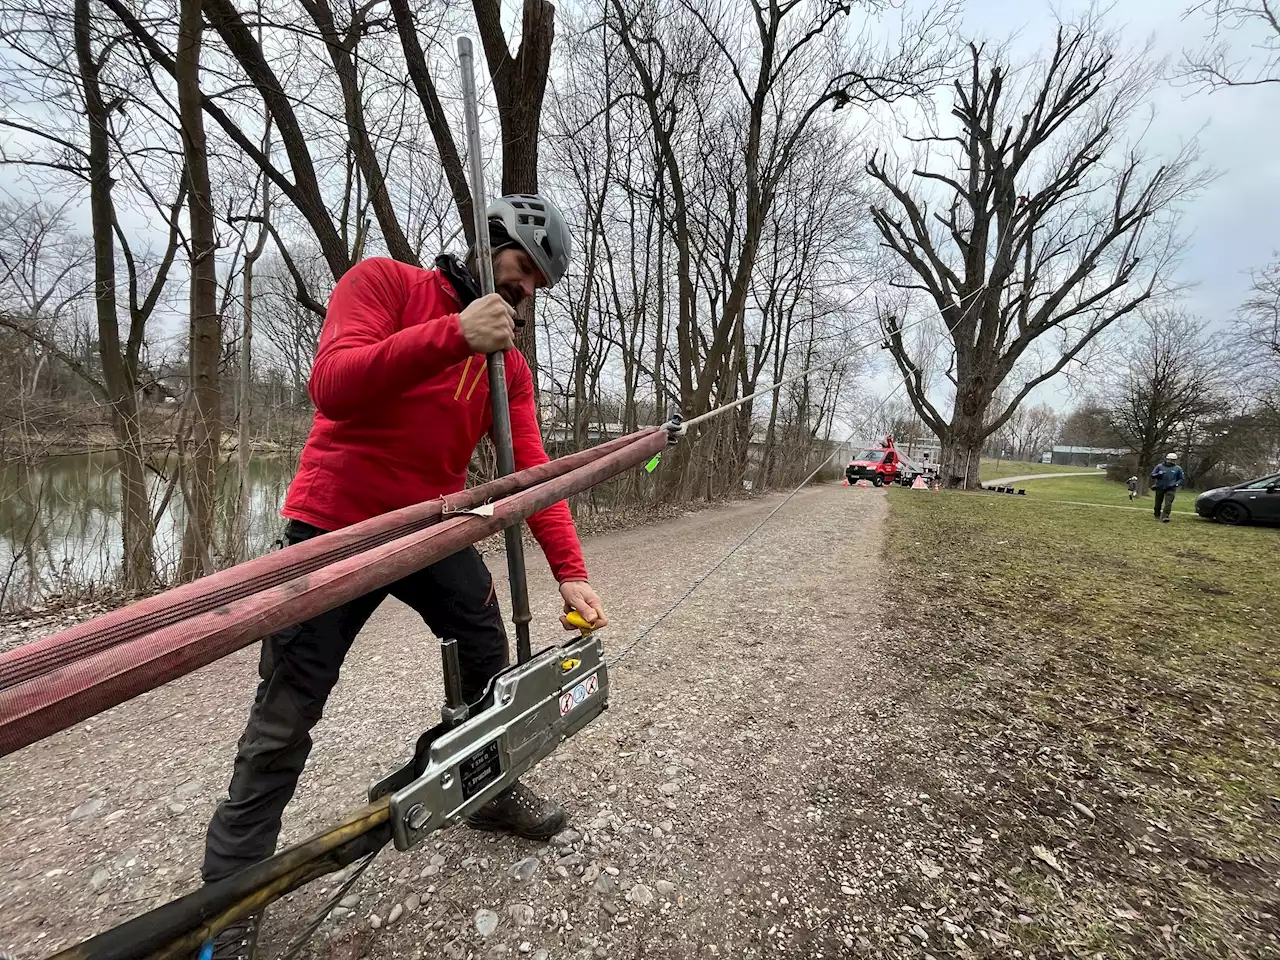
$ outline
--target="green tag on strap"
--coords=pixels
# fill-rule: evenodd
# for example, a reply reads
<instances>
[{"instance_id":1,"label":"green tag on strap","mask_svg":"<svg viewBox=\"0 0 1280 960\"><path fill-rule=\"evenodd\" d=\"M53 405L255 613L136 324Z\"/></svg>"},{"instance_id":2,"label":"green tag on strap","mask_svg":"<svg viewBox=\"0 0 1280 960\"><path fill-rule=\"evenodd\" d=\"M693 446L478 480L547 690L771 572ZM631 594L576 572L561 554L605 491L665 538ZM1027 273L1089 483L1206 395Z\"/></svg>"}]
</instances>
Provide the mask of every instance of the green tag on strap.
<instances>
[{"instance_id":1,"label":"green tag on strap","mask_svg":"<svg viewBox=\"0 0 1280 960\"><path fill-rule=\"evenodd\" d=\"M663 453L660 451L646 464L644 468L647 473L651 473L656 469L660 462Z\"/></svg>"}]
</instances>

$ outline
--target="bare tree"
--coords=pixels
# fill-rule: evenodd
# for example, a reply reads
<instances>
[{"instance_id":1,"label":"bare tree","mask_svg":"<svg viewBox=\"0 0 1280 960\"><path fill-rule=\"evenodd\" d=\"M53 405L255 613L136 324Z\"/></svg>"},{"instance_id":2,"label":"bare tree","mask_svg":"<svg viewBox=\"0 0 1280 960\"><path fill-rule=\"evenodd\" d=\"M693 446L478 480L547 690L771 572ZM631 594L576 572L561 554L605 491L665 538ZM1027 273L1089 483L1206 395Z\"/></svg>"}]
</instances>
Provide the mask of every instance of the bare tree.
<instances>
[{"instance_id":1,"label":"bare tree","mask_svg":"<svg viewBox=\"0 0 1280 960\"><path fill-rule=\"evenodd\" d=\"M98 379L100 371L94 357L77 343L92 291L92 246L71 227L65 206L51 207L38 202L28 204L0 201L0 385L0 445L5 447L4 463L34 462L49 445L69 442L89 426L78 408L92 410L94 398L85 397L74 380L77 374L61 360L71 356L90 379Z\"/></svg>"},{"instance_id":2,"label":"bare tree","mask_svg":"<svg viewBox=\"0 0 1280 960\"><path fill-rule=\"evenodd\" d=\"M200 9L231 61L241 69L230 86L234 100L208 94L197 86L187 92L233 145L262 171L303 219L323 254L334 279L341 276L352 263L352 251L364 243L358 227L354 234L343 230L324 191L325 184L312 153L312 141L299 115L307 105L288 94L277 68L241 12L228 0L210 0ZM165 10L153 13L147 4L136 5L123 0L102 0L103 4L117 17L144 55L177 83L182 69L176 53L163 42L174 33L171 15ZM269 113L289 167L287 172L261 150L258 135L247 125L261 116L264 106ZM299 298L322 315L323 307L312 292L299 288ZM259 103L249 103L248 117L240 118L241 107L249 91L258 95ZM189 36L191 28L178 30L179 43ZM200 41L203 48L205 40L202 29Z\"/></svg>"},{"instance_id":3,"label":"bare tree","mask_svg":"<svg viewBox=\"0 0 1280 960\"><path fill-rule=\"evenodd\" d=\"M228 550L230 556L243 557L247 555L251 449L252 403L254 374L253 355L255 293L254 281L256 265L263 253L269 236L268 227L271 220L271 197L269 180L260 176L260 222L255 240L250 245L247 241L242 270L241 325L239 344L239 371L236 403L238 490L231 527L231 543ZM264 151L269 152L269 134L264 139Z\"/></svg>"},{"instance_id":4,"label":"bare tree","mask_svg":"<svg viewBox=\"0 0 1280 960\"><path fill-rule=\"evenodd\" d=\"M611 108L615 67L606 31L595 31L569 40L577 49L596 41L604 44L601 61L591 57L593 50L578 49L579 57L570 56L560 101L552 110L551 131L553 162L573 189L577 204L586 214L573 232L580 238L579 270L570 276L558 295L571 319L571 364L566 395L571 397L571 409L566 411L572 430L574 448L585 448L590 417L589 386L594 371L597 382L609 349L609 338L600 336L600 318L610 316L605 294L607 245L604 219L609 207L609 194L618 145L613 136L614 112ZM587 76L577 75L580 68Z\"/></svg>"},{"instance_id":5,"label":"bare tree","mask_svg":"<svg viewBox=\"0 0 1280 960\"><path fill-rule=\"evenodd\" d=\"M752 305L760 320L750 339L743 335L735 346L739 390L744 396L758 389L763 371L776 383L823 352L844 353L851 339L849 328L859 293L869 285L865 261L869 226L864 185L855 151L843 132L828 128L811 136L792 170L780 181L778 197L768 219L752 289ZM773 482L781 454L785 458L779 426L784 396L777 390L770 395L760 465L755 482L765 488ZM747 453L742 438L749 425L746 414L739 419L739 458ZM821 407L829 414L839 398L834 396ZM796 399L802 406L808 399L802 390ZM825 292L826 286L842 292L838 297Z\"/></svg>"},{"instance_id":6,"label":"bare tree","mask_svg":"<svg viewBox=\"0 0 1280 960\"><path fill-rule=\"evenodd\" d=\"M1197 50L1184 52L1180 72L1181 79L1212 89L1265 85L1280 83L1280 3L1275 0L1201 0L1185 10L1183 18L1202 17L1209 20L1209 33L1205 43ZM1241 55L1234 50L1231 41L1233 37L1252 37L1251 54Z\"/></svg>"},{"instance_id":7,"label":"bare tree","mask_svg":"<svg viewBox=\"0 0 1280 960\"><path fill-rule=\"evenodd\" d=\"M1112 423L1111 409L1107 401L1094 393L1063 417L1059 433L1059 442L1066 445L1111 448L1121 447L1124 441L1117 433Z\"/></svg>"},{"instance_id":8,"label":"bare tree","mask_svg":"<svg viewBox=\"0 0 1280 960\"><path fill-rule=\"evenodd\" d=\"M945 7L904 31L898 41L880 48L843 32L851 6L802 2L736 5L708 0L679 0L663 5L633 5L611 0L607 19L632 67L634 94L644 103L668 201L663 223L673 239L677 283L676 354L680 404L686 415L706 411L719 390L735 388L739 378L729 375L744 344L742 327L766 225L781 183L825 112L852 105L864 106L922 95L941 78L948 54L938 41L952 11ZM681 469L668 474L678 486Z\"/></svg>"},{"instance_id":9,"label":"bare tree","mask_svg":"<svg viewBox=\"0 0 1280 960\"><path fill-rule=\"evenodd\" d=\"M1137 336L1122 349L1122 363L1111 376L1107 391L1111 426L1136 457L1141 491L1146 492L1149 472L1171 442L1194 435L1200 422L1222 412L1218 359L1205 341L1203 324L1182 312L1167 309L1145 311Z\"/></svg>"},{"instance_id":10,"label":"bare tree","mask_svg":"<svg viewBox=\"0 0 1280 960\"><path fill-rule=\"evenodd\" d=\"M1042 452L1056 437L1059 427L1059 420L1054 410L1046 405L1027 406L1019 406L1000 428L988 437L988 454L1023 461L1027 461Z\"/></svg>"},{"instance_id":11,"label":"bare tree","mask_svg":"<svg viewBox=\"0 0 1280 960\"><path fill-rule=\"evenodd\" d=\"M341 276L365 249L365 230L360 220L353 236L333 214L337 207L326 199L326 153L339 143L349 152L359 187L376 217L379 238L390 256L407 263L421 263L387 173L397 151L422 149L406 116L401 77L408 73L468 239L472 230L471 204L460 152L422 41L433 33L408 0L390 0L390 17L376 4L335 9L325 0L299 0L300 14L276 7L250 18L231 0L205 0L205 15L235 75L225 95L202 92L202 107L226 137L269 178L280 195L303 218L328 264L331 282ZM489 67L501 125L504 193L537 191L538 131L554 33L554 7L546 0L525 0L519 26L521 40L513 54L501 23L500 3L474 0L473 9ZM274 52L291 44L309 44L323 52L332 72L315 80L316 87L332 87L343 110L336 124L321 111L322 136L311 129L317 104L299 101ZM103 0L153 61L173 76L177 58L164 46L160 21L126 0ZM277 132L288 170L260 148L242 107L255 118L265 109ZM536 373L537 359L531 324L517 342ZM299 288L299 295L312 310L324 313L320 295ZM400 41L394 48L385 41L393 36Z\"/></svg>"},{"instance_id":12,"label":"bare tree","mask_svg":"<svg viewBox=\"0 0 1280 960\"><path fill-rule=\"evenodd\" d=\"M871 436L856 438L860 440L873 440L886 435L893 435L896 445L910 456L914 455L915 447L933 440L932 434L920 418L909 400L893 398L875 407L872 415L865 425Z\"/></svg>"},{"instance_id":13,"label":"bare tree","mask_svg":"<svg viewBox=\"0 0 1280 960\"><path fill-rule=\"evenodd\" d=\"M904 318L888 314L884 326L889 347L920 415L941 440L945 483L968 486L977 482L978 451L1031 391L1066 368L1107 328L1164 290L1176 245L1174 212L1202 181L1191 145L1163 164L1150 162L1124 138L1159 73L1141 56L1127 57L1095 21L1060 27L1049 55L1026 69L1024 82L998 49L970 44L967 73L956 81L952 112L959 129L922 138L931 151L908 171L895 171L876 157L867 166L887 195L871 209L884 244L906 267L901 287L921 293L937 313L953 348L952 380L954 396L950 416L939 410L923 387L918 363L903 337ZM1017 378L1002 409L991 410L995 394L1012 377ZM930 165L935 155L954 156L954 165Z\"/></svg>"},{"instance_id":14,"label":"bare tree","mask_svg":"<svg viewBox=\"0 0 1280 960\"><path fill-rule=\"evenodd\" d=\"M519 42L513 54L502 26L502 4L497 0L473 0L472 4L498 108L502 148L502 192L506 194L538 192L539 186L538 149L544 97L550 68L555 9L550 0L523 0ZM537 344L530 300L524 325L517 330L517 346L525 356L537 382Z\"/></svg>"},{"instance_id":15,"label":"bare tree","mask_svg":"<svg viewBox=\"0 0 1280 960\"><path fill-rule=\"evenodd\" d=\"M1046 404L1041 404L1027 409L1022 427L1016 435L1017 444L1016 448L1018 459L1029 460L1042 452L1054 442L1060 428L1060 420L1055 410Z\"/></svg>"},{"instance_id":16,"label":"bare tree","mask_svg":"<svg viewBox=\"0 0 1280 960\"><path fill-rule=\"evenodd\" d=\"M4 152L4 161L87 192L92 228L94 333L96 364L87 362L82 352L64 349L55 332L24 323L23 334L42 343L107 406L121 457L121 506L125 584L132 589L148 586L155 576L153 545L155 519L149 503L145 473L146 451L139 403L146 381L141 357L149 321L161 303L181 239L177 213L183 202L183 184L176 177L171 201L163 199L165 165L172 159L166 148L163 128L139 122L150 110L138 97L145 86L140 72L121 55L115 32L93 13L89 0L77 0L70 12L17 3L5 6L3 14L13 27L2 32L14 59L3 79L13 109L0 118L0 126L26 135L27 148ZM116 193L123 178L154 206L168 232L163 252L152 260L131 243L118 215ZM30 104L41 123L17 107ZM45 107L75 105L64 112Z\"/></svg>"},{"instance_id":17,"label":"bare tree","mask_svg":"<svg viewBox=\"0 0 1280 960\"><path fill-rule=\"evenodd\" d=\"M1270 265L1255 276L1249 296L1241 306L1235 325L1235 365L1241 373L1241 385L1249 394L1253 402L1270 411L1272 417L1280 419L1280 262Z\"/></svg>"},{"instance_id":18,"label":"bare tree","mask_svg":"<svg viewBox=\"0 0 1280 960\"><path fill-rule=\"evenodd\" d=\"M204 28L202 0L180 0L180 20L174 74L177 90L184 156L186 164L191 273L189 346L188 350L189 400L193 412L192 452L187 517L179 576L188 580L212 571L217 473L222 434L221 391L218 366L222 350L222 318L219 310L216 259L216 224L202 106L204 100L200 85L201 55Z\"/></svg>"},{"instance_id":19,"label":"bare tree","mask_svg":"<svg viewBox=\"0 0 1280 960\"><path fill-rule=\"evenodd\" d=\"M1250 295L1242 305L1240 311L1243 324L1241 331L1247 344L1263 358L1280 366L1280 263L1273 263L1254 277Z\"/></svg>"},{"instance_id":20,"label":"bare tree","mask_svg":"<svg viewBox=\"0 0 1280 960\"><path fill-rule=\"evenodd\" d=\"M318 283L328 269L318 251L299 248L292 255L292 266L287 266L280 254L268 254L255 274L260 288L257 297L261 312L255 323L263 339L263 359L281 369L289 388L288 403L296 409L310 405L307 388L312 363L318 344L323 317L306 308L295 298L294 273L301 275L308 286Z\"/></svg>"}]
</instances>

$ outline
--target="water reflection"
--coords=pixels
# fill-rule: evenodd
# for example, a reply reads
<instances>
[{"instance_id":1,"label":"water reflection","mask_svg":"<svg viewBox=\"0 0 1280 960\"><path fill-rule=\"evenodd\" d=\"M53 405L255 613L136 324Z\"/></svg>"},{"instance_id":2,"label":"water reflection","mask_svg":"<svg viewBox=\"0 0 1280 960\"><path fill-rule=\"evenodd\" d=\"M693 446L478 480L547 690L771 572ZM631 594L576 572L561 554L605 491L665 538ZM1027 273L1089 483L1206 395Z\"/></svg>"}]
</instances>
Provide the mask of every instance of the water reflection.
<instances>
[{"instance_id":1,"label":"water reflection","mask_svg":"<svg viewBox=\"0 0 1280 960\"><path fill-rule=\"evenodd\" d=\"M0 467L0 602L10 607L29 603L50 592L114 583L118 578L122 555L118 458L110 452L47 458L35 463L6 463ZM262 457L251 460L248 523L249 555L265 552L280 534L279 511L296 463L288 457ZM157 568L164 577L177 566L185 513L180 492L172 493L157 523L155 546ZM226 538L237 481L234 465L225 466L220 477L219 538ZM147 478L153 516L164 503L169 481L153 473ZM172 462L164 470L172 473Z\"/></svg>"}]
</instances>

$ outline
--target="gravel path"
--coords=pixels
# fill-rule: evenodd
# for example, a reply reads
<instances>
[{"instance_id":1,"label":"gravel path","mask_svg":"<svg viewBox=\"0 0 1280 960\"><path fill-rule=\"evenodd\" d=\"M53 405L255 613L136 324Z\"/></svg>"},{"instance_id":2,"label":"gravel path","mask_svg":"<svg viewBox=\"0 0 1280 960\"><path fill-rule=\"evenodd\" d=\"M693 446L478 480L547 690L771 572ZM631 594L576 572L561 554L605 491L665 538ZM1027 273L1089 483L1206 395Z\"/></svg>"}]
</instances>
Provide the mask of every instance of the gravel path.
<instances>
[{"instance_id":1,"label":"gravel path","mask_svg":"<svg viewBox=\"0 0 1280 960\"><path fill-rule=\"evenodd\" d=\"M567 803L575 826L546 847L452 828L405 855L386 850L308 948L314 957L473 957L592 958L920 956L920 927L895 890L917 872L928 846L900 837L902 823L931 823L932 814L913 789L883 780L925 735L900 701L909 682L876 643L884 626L879 571L885 494L830 486L803 491L613 673L613 708L538 768L529 780ZM0 945L22 958L42 956L194 887L205 824L222 790L253 689L256 653L244 651L0 762ZM286 817L284 842L295 842L361 802L367 784L403 759L418 732L435 721L441 697L436 643L410 610L389 600L361 635L317 733L311 763ZM771 497L700 512L648 527L587 541L588 562L614 621L607 635L617 651L778 503ZM271 909L260 956L275 957L302 927L334 884L321 881ZM556 594L536 551L530 553L535 641L555 638Z\"/></svg>"}]
</instances>

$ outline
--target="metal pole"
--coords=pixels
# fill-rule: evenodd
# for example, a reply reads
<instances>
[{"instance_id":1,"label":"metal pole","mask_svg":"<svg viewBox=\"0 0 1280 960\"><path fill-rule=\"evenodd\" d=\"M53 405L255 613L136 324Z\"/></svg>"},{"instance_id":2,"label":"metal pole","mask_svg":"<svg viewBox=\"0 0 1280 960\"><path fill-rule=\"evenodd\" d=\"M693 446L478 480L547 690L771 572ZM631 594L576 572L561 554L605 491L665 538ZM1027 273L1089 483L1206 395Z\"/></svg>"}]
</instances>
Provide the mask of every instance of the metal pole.
<instances>
[{"instance_id":1,"label":"metal pole","mask_svg":"<svg viewBox=\"0 0 1280 960\"><path fill-rule=\"evenodd\" d=\"M460 662L455 639L446 639L441 641L441 649L445 696L445 705L442 709L442 721L450 727L456 726L467 719L469 714L469 707L462 694Z\"/></svg>"},{"instance_id":2,"label":"metal pole","mask_svg":"<svg viewBox=\"0 0 1280 960\"><path fill-rule=\"evenodd\" d=\"M457 43L461 73L475 235L476 264L481 293L487 295L495 292L488 227L478 115L478 100L475 83L473 45L468 37L459 37ZM504 533L512 602L512 613L516 631L517 659L522 663L531 658L530 613L521 523L508 527ZM492 437L496 448L498 476L505 476L515 471L513 444L503 353L495 352L487 356L488 380L492 410Z\"/></svg>"}]
</instances>

